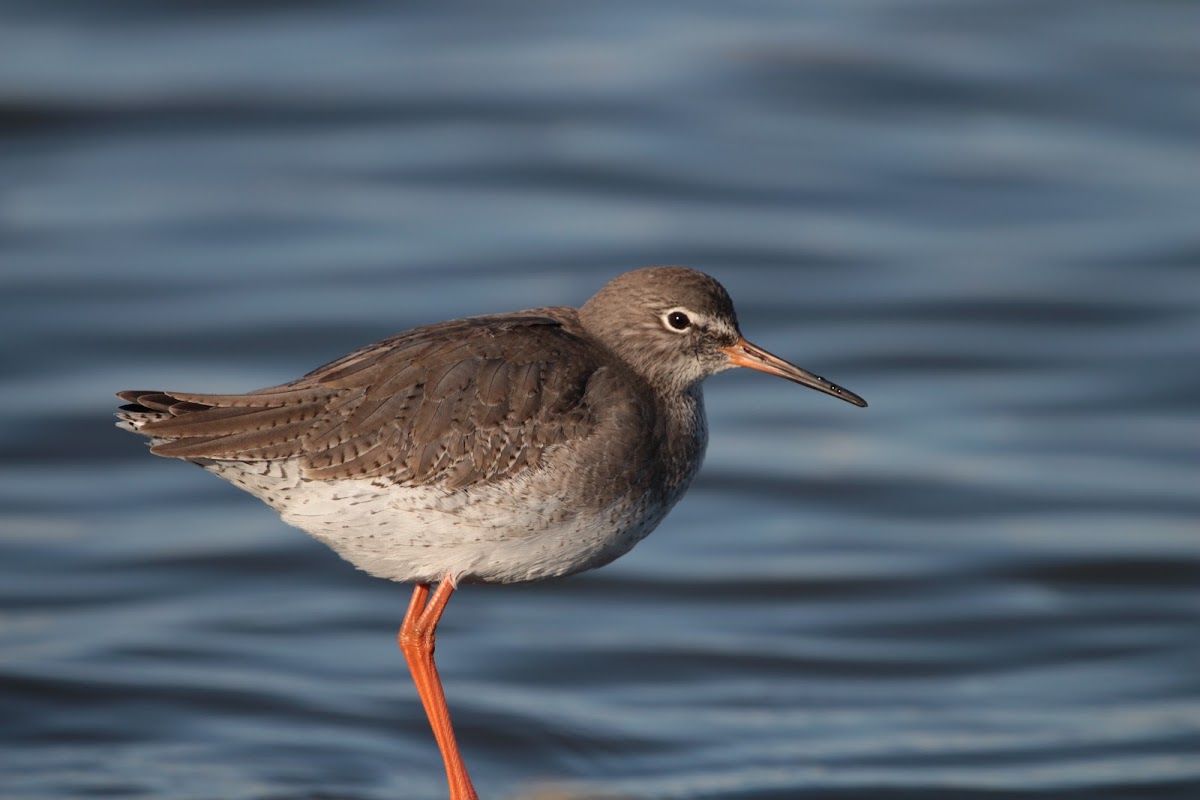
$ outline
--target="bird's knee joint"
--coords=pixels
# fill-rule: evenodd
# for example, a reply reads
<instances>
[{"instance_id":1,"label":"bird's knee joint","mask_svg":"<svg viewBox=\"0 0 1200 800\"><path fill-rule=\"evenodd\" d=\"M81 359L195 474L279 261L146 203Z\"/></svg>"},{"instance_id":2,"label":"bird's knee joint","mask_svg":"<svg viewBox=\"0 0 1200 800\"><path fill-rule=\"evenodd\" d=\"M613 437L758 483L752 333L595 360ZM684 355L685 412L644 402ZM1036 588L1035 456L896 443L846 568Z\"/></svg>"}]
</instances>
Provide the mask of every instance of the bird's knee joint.
<instances>
[{"instance_id":1,"label":"bird's knee joint","mask_svg":"<svg viewBox=\"0 0 1200 800\"><path fill-rule=\"evenodd\" d=\"M432 653L435 643L435 639L433 631L419 628L410 630L402 630L399 635L399 644L402 650L427 651Z\"/></svg>"}]
</instances>

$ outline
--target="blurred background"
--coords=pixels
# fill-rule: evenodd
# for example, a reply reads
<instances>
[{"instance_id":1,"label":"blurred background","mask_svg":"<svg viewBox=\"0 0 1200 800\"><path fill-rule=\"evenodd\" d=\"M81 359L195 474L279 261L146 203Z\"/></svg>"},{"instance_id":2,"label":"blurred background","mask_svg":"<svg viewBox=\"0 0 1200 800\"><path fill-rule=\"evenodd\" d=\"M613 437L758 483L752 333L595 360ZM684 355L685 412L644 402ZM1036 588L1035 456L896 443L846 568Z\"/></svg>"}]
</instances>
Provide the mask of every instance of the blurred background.
<instances>
[{"instance_id":1,"label":"blurred background","mask_svg":"<svg viewBox=\"0 0 1200 800\"><path fill-rule=\"evenodd\" d=\"M394 639L410 592L357 572L250 497L184 464L149 457L141 441L110 426L119 388L239 392L284 381L375 338L442 318L582 301L619 271L676 262L711 271L732 291L748 338L867 397L868 410L745 371L708 382L711 448L699 482L656 534L610 568L556 583L460 591L441 626L439 661L464 750L482 796L638 798L1198 798L1200 784L1200 4L1165 0L752 0L748 2L53 2L0 4L0 741L0 798L445 798L444 772Z\"/></svg>"}]
</instances>

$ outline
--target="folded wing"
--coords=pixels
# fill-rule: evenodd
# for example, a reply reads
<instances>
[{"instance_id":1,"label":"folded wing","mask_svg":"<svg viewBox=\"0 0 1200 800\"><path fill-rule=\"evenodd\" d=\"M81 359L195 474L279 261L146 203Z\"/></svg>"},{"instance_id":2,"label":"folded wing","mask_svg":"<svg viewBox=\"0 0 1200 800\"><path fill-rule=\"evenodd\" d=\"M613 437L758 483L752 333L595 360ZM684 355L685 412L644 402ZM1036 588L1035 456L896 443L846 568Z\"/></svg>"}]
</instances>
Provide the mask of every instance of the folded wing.
<instances>
[{"instance_id":1,"label":"folded wing","mask_svg":"<svg viewBox=\"0 0 1200 800\"><path fill-rule=\"evenodd\" d=\"M597 425L597 411L588 390L606 365L605 356L571 331L571 320L539 315L512 315L476 318L413 330L362 348L291 383L244 394L130 391L117 395L128 402L120 416L154 441L152 452L167 457L252 461L286 459L299 461L306 477L319 480L371 479L406 485L440 485L454 489L509 476L539 464L549 448L587 437Z\"/></svg>"}]
</instances>

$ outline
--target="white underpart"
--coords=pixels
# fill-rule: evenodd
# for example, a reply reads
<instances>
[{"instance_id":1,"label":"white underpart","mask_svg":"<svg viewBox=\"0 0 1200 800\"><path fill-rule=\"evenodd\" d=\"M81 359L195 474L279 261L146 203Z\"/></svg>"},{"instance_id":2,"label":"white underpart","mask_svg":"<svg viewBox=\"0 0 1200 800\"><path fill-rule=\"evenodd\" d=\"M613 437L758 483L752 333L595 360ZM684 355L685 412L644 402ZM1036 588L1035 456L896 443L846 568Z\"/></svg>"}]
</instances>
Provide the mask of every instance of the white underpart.
<instances>
[{"instance_id":1,"label":"white underpart","mask_svg":"<svg viewBox=\"0 0 1200 800\"><path fill-rule=\"evenodd\" d=\"M449 490L436 487L396 485L376 479L308 480L299 461L291 460L244 461L198 458L188 460L255 496L277 510L285 522L310 534L360 569L375 576L396 581L430 583L444 579L508 583L562 576L601 566L621 556L655 529L674 502L658 506L634 492L614 498L608 508L581 507L575 498L555 493L562 486L543 470L531 469L497 483ZM118 427L135 432L146 422L166 414L142 412L122 415ZM674 499L687 487L685 482Z\"/></svg>"},{"instance_id":2,"label":"white underpart","mask_svg":"<svg viewBox=\"0 0 1200 800\"><path fill-rule=\"evenodd\" d=\"M303 479L301 466L295 461L239 461L199 458L189 460L266 502L289 524L313 536L358 568L375 576L396 581L432 583L443 579L509 583L561 576L601 566L624 554L656 527L668 511L628 497L600 511L581 509L568 498L538 491L530 484L542 484L545 474L531 469L497 485L448 490L432 487L395 486L381 480L357 479L322 481ZM135 432L148 420L165 416L163 414L122 415L118 427ZM519 501L530 494L539 498L537 504Z\"/></svg>"},{"instance_id":3,"label":"white underpart","mask_svg":"<svg viewBox=\"0 0 1200 800\"><path fill-rule=\"evenodd\" d=\"M301 479L298 464L276 461L242 463L197 458L199 465L264 500L279 512L285 522L307 532L360 569L378 577L405 582L435 582L445 577L490 582L517 582L565 575L605 564L623 554L652 531L666 513L616 504L598 513L581 513L564 498L540 496L537 504L518 502L538 473L530 472L497 486L448 491L432 487L393 486L381 481L357 479L314 481Z\"/></svg>"}]
</instances>

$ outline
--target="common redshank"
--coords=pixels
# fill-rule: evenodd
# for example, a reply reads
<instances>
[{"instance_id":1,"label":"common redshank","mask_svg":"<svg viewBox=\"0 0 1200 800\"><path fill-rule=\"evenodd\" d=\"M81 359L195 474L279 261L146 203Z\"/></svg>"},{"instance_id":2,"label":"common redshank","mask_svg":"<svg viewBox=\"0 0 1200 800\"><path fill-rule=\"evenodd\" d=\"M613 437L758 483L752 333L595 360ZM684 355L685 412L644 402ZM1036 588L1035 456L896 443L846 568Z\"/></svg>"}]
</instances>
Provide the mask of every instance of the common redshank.
<instances>
[{"instance_id":1,"label":"common redshank","mask_svg":"<svg viewBox=\"0 0 1200 800\"><path fill-rule=\"evenodd\" d=\"M610 563L651 532L681 497L700 467L708 437L701 380L735 366L773 374L865 408L863 399L744 340L729 295L713 277L684 267L653 267L620 274L581 307L552 307L445 322L404 332L364 347L291 382L243 394L122 390L119 426L150 438L151 453L192 462L265 501L288 523L305 531L370 575L416 585L397 638L444 759L451 800L478 799L456 743L434 657L436 626L459 583L515 583L573 574Z\"/></svg>"}]
</instances>

